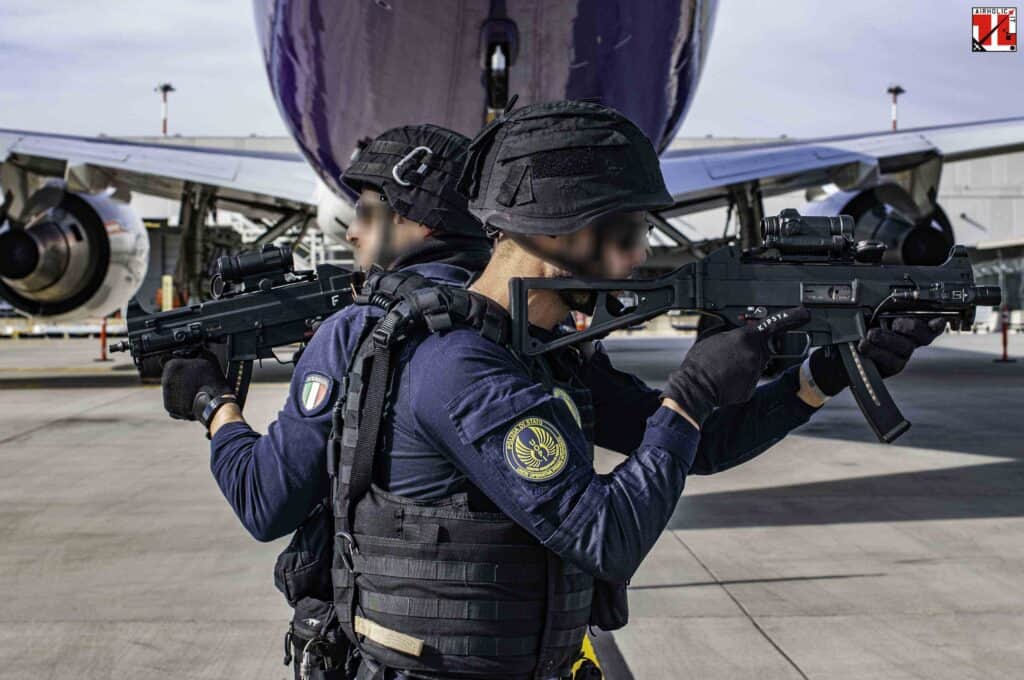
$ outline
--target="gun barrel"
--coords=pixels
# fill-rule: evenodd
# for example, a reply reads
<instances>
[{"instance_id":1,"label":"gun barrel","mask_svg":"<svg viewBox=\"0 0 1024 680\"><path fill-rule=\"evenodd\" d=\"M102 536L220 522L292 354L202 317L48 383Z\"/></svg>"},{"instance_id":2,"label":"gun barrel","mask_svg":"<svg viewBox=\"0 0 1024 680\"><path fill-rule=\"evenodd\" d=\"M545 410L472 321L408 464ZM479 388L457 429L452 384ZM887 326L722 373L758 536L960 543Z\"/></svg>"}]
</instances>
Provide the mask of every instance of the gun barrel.
<instances>
[{"instance_id":1,"label":"gun barrel","mask_svg":"<svg viewBox=\"0 0 1024 680\"><path fill-rule=\"evenodd\" d=\"M990 306L995 307L1002 304L1001 288L997 286L976 286L976 297L975 304L978 306Z\"/></svg>"},{"instance_id":2,"label":"gun barrel","mask_svg":"<svg viewBox=\"0 0 1024 680\"><path fill-rule=\"evenodd\" d=\"M928 288L896 290L891 293L893 300L912 304L916 302L954 308L971 307L997 306L1001 304L1001 289L997 286L976 286L948 285L937 283Z\"/></svg>"}]
</instances>

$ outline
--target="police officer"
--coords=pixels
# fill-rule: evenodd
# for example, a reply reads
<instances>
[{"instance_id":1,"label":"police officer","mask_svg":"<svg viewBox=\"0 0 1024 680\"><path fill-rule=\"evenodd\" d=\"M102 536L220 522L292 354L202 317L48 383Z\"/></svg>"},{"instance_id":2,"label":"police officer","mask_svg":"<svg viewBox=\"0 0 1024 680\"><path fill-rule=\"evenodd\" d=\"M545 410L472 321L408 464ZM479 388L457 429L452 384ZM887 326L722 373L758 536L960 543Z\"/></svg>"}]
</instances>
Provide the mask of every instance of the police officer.
<instances>
[{"instance_id":1,"label":"police officer","mask_svg":"<svg viewBox=\"0 0 1024 680\"><path fill-rule=\"evenodd\" d=\"M612 109L590 103L560 102L531 105L501 116L474 139L461 186L470 198L470 209L498 239L493 258L467 294L490 323L464 325L442 316L459 305L460 296L409 300L409 308L434 321L388 355L390 331L404 322L384 323L356 351L359 358L374 354L370 369L350 374L345 429L328 465L333 475L336 540L334 565L335 611L345 632L362 655L357 678L566 678L588 624L612 630L626 623L625 585L667 524L688 474L710 474L751 459L809 419L826 398L844 388L830 353L816 353L809 362L758 388L771 336L804 323L808 314L801 308L784 311L757 325L710 335L694 346L660 392L613 368L601 348L531 358L514 355L494 317L509 306L508 281L514 277L624 277L645 259L648 228L643 212L671 205L653 147L634 124ZM905 318L891 331L872 331L860 347L891 375L899 371L916 347L930 342L940 327ZM572 308L586 309L586 299L535 289L529 300L528 315L538 337L550 337ZM594 442L630 456L610 474L596 474L591 463ZM378 364L386 367L387 379L375 375Z\"/></svg>"},{"instance_id":2,"label":"police officer","mask_svg":"<svg viewBox=\"0 0 1024 680\"><path fill-rule=\"evenodd\" d=\"M330 516L321 503L328 493L323 450L331 427L330 411L354 345L377 311L367 307L349 307L324 321L297 363L287 401L265 436L252 431L228 396L205 423L211 436L211 466L216 480L245 527L259 540L269 541L299 529L279 559L274 580L296 611L286 644L286 656L291 657L294 648L296 676L304 669L310 677L343 677L344 649L338 650L336 633L323 627L329 622L331 533ZM364 146L341 178L357 193L356 218L345 234L355 250L357 264L366 269L375 264L408 271L451 286L463 286L486 265L492 245L466 207L466 200L454 187L462 168L469 139L433 124L392 128ZM206 404L231 392L214 359L205 356L194 359L174 359L164 368L164 403L171 416L197 420Z\"/></svg>"}]
</instances>

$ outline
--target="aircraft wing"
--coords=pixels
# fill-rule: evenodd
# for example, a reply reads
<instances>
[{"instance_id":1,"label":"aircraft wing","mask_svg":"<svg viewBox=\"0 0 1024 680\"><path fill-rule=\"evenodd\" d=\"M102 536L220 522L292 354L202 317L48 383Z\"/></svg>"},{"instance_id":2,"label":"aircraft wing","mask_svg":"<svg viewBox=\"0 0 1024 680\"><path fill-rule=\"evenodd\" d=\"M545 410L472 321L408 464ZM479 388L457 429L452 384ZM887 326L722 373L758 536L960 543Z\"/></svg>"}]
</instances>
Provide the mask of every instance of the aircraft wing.
<instances>
[{"instance_id":1,"label":"aircraft wing","mask_svg":"<svg viewBox=\"0 0 1024 680\"><path fill-rule=\"evenodd\" d=\"M73 186L93 191L108 186L173 199L180 199L186 183L204 185L214 190L219 206L251 215L286 212L315 205L316 175L300 154L147 144L108 138L94 138L0 129L0 163L41 175L63 177Z\"/></svg>"},{"instance_id":2,"label":"aircraft wing","mask_svg":"<svg viewBox=\"0 0 1024 680\"><path fill-rule=\"evenodd\" d=\"M1021 269L1024 265L1024 239L1019 238L999 241L984 241L968 248L972 263L984 262L1005 265L1007 272L1014 268Z\"/></svg>"},{"instance_id":3,"label":"aircraft wing","mask_svg":"<svg viewBox=\"0 0 1024 680\"><path fill-rule=\"evenodd\" d=\"M939 157L946 163L1024 150L1024 116L995 120L910 129L894 132L883 132L709 149L691 149L665 152L661 157L661 168L669 191L676 200L676 206L664 214L677 215L719 207L728 204L731 187L756 183L763 196L772 196L795 190L835 183L845 191L872 184L880 173L892 173L912 168L929 159Z\"/></svg>"}]
</instances>

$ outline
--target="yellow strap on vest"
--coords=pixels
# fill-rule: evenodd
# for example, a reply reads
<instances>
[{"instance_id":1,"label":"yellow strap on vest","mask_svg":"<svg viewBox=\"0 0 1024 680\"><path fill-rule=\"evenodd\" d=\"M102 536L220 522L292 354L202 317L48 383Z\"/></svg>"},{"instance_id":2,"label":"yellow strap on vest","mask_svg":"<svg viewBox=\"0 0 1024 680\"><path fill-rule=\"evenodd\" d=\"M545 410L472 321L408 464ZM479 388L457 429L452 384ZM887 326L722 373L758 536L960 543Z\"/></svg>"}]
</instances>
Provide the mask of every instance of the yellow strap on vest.
<instances>
[{"instance_id":1,"label":"yellow strap on vest","mask_svg":"<svg viewBox=\"0 0 1024 680\"><path fill-rule=\"evenodd\" d=\"M573 678L587 660L600 670L600 664L595 651L590 640L589 636L585 635L583 639L579 656L572 669ZM600 675L603 679L603 670Z\"/></svg>"},{"instance_id":2,"label":"yellow strap on vest","mask_svg":"<svg viewBox=\"0 0 1024 680\"><path fill-rule=\"evenodd\" d=\"M356 615L354 619L354 628L355 632L380 645L408 655L417 657L421 655L424 641L385 627L366 618Z\"/></svg>"}]
</instances>

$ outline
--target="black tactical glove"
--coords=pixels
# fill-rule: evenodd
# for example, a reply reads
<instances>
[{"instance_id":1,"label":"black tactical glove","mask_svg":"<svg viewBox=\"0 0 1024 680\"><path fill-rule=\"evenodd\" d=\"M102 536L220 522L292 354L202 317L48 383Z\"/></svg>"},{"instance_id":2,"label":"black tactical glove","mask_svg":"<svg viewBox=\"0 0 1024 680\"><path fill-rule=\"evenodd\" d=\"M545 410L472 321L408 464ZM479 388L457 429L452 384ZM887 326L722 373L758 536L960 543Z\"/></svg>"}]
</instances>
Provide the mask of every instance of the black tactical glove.
<instances>
[{"instance_id":1,"label":"black tactical glove","mask_svg":"<svg viewBox=\"0 0 1024 680\"><path fill-rule=\"evenodd\" d=\"M703 423L715 408L747 401L751 398L769 358L769 340L779 333L799 327L809 319L809 313L805 308L797 307L777 313L756 324L707 335L698 341L687 354L681 366L671 373L662 396L673 399L699 424Z\"/></svg>"},{"instance_id":2,"label":"black tactical glove","mask_svg":"<svg viewBox=\"0 0 1024 680\"><path fill-rule=\"evenodd\" d=\"M888 378L901 372L915 349L927 345L944 332L947 322L944 318L896 317L889 328L871 328L856 348L861 355L874 361L882 378ZM834 346L828 346L812 352L808 364L812 380L825 396L834 396L850 384L839 353Z\"/></svg>"},{"instance_id":3,"label":"black tactical glove","mask_svg":"<svg viewBox=\"0 0 1024 680\"><path fill-rule=\"evenodd\" d=\"M233 391L223 375L217 358L207 350L193 358L173 358L164 365L161 378L164 406L172 418L187 420L198 420L208 427L212 412L204 419L204 411L211 401L218 397L223 397L229 401L233 401Z\"/></svg>"}]
</instances>

